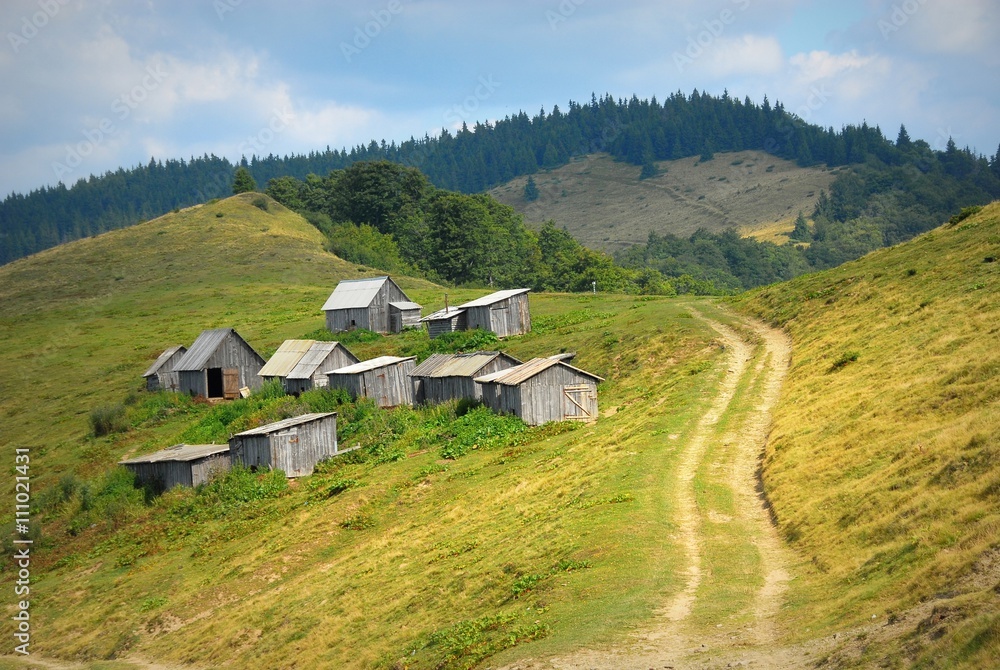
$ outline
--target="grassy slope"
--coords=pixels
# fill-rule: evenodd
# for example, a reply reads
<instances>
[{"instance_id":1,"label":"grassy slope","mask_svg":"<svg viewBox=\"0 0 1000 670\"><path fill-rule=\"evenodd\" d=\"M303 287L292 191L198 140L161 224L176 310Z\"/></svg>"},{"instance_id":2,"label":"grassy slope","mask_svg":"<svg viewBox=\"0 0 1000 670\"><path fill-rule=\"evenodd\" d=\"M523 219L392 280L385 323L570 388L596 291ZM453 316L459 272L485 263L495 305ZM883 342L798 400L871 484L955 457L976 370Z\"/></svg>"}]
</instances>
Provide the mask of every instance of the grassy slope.
<instances>
[{"instance_id":1,"label":"grassy slope","mask_svg":"<svg viewBox=\"0 0 1000 670\"><path fill-rule=\"evenodd\" d=\"M141 384L141 375L162 349L177 343L190 344L204 328L233 326L261 353L267 355L284 339L322 326L321 305L339 279L376 275L376 271L363 271L322 250L322 235L300 217L273 202L266 213L248 204L256 196L246 195L172 214L146 223L52 249L0 268L0 340L6 343L5 355L0 358L0 414L4 419L6 441L35 448L38 456L45 455L49 473L86 463L101 467L136 438L129 436L119 445L92 444L81 450L75 446L88 430L88 412L95 406L115 401ZM427 281L403 279L405 289L431 287Z\"/></svg>"},{"instance_id":2,"label":"grassy slope","mask_svg":"<svg viewBox=\"0 0 1000 670\"><path fill-rule=\"evenodd\" d=\"M701 163L697 157L659 163L660 176L639 181L639 167L616 161L606 154L593 154L576 159L566 166L534 175L540 195L535 202L526 202L522 194L527 177L518 178L491 191L494 196L523 213L527 221L539 223L552 218L560 228L564 226L586 246L611 251L633 244L645 242L650 231L687 236L702 227L714 231L735 227L743 234L780 242L788 240L781 234L791 231L798 211L811 212L821 190L828 189L835 175L823 168L804 168L762 152L746 151L716 155L712 161Z\"/></svg>"},{"instance_id":3,"label":"grassy slope","mask_svg":"<svg viewBox=\"0 0 1000 670\"><path fill-rule=\"evenodd\" d=\"M1000 534L1000 346L1000 259L1000 227L1000 202L955 227L941 227L909 243L871 254L839 268L752 292L741 300L747 310L788 328L794 340L794 360L776 416L764 467L764 480L783 535L808 563L802 567L807 578L797 581L790 615L801 634L829 625L857 624L874 616L881 622L922 602L933 603L938 616L924 619L918 633L907 634L888 648L866 650L864 654L931 665L964 662L976 668L1000 653L997 553Z\"/></svg>"},{"instance_id":4,"label":"grassy slope","mask_svg":"<svg viewBox=\"0 0 1000 670\"><path fill-rule=\"evenodd\" d=\"M672 532L670 474L676 466L675 451L721 373L712 334L677 301L614 296L532 295L536 332L507 342L509 352L524 358L565 349L579 351L578 364L608 378L601 391L602 420L559 435L538 431L533 441L503 453L475 451L455 462L440 462L436 445L413 445L409 458L393 463L352 465L342 473L365 484L329 500L309 500L309 480L299 480L291 494L225 518L193 523L163 514L179 502L170 494L121 527L90 527L71 537L60 514L53 514L34 562L33 617L37 653L95 659L134 653L163 660L265 667L365 667L399 658L456 623L502 614L512 631L544 625L552 633L525 648L536 654L619 635L677 589L677 548L662 541ZM69 470L91 476L127 452L171 445L205 407L106 438L87 437L87 414L93 406L119 401L140 384L139 375L163 347L191 341L202 328L232 324L262 352L322 325L319 306L339 278L363 276L356 268L322 251L320 236L298 217L275 206L267 214L249 205L249 195L174 214L152 222L51 250L0 269L3 315L0 334L10 345L0 367L7 444L33 446L33 474L40 485ZM431 310L440 306L442 289L413 280L400 283ZM434 666L445 654L440 647L419 650L412 667ZM362 358L392 350L393 337L355 348ZM528 594L512 599L516 580L533 574L543 578ZM363 530L344 529L339 523L360 513L374 524ZM550 573L562 559L590 562L587 569ZM474 293L453 291L452 302Z\"/></svg>"}]
</instances>

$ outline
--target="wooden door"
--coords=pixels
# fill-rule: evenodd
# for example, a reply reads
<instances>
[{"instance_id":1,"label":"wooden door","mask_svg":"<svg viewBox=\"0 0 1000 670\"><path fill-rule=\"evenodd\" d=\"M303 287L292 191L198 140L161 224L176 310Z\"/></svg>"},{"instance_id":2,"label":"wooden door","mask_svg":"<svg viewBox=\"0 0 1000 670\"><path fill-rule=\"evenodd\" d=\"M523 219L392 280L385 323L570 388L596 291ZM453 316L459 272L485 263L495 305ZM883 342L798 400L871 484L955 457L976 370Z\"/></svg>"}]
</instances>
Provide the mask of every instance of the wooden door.
<instances>
[{"instance_id":1,"label":"wooden door","mask_svg":"<svg viewBox=\"0 0 1000 670\"><path fill-rule=\"evenodd\" d=\"M302 457L299 438L296 427L275 435L276 451L273 467L283 470L288 477L299 476L306 473L302 471Z\"/></svg>"},{"instance_id":2,"label":"wooden door","mask_svg":"<svg viewBox=\"0 0 1000 670\"><path fill-rule=\"evenodd\" d=\"M567 385L563 387L563 418L567 420L575 420L588 421L597 419L597 410L596 393L590 385L583 384L581 385Z\"/></svg>"},{"instance_id":3,"label":"wooden door","mask_svg":"<svg viewBox=\"0 0 1000 670\"><path fill-rule=\"evenodd\" d=\"M232 368L225 368L223 371L223 397L228 400L239 398L239 373L238 369Z\"/></svg>"}]
</instances>

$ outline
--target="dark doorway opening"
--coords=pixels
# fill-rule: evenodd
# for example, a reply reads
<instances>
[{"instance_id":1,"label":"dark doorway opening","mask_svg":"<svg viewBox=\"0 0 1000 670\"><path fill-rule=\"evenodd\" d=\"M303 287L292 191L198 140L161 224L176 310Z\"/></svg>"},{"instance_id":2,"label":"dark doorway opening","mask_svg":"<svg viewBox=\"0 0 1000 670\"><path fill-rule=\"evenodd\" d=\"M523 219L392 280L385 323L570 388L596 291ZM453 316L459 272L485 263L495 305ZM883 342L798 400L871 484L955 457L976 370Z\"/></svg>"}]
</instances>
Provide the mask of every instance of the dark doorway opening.
<instances>
[{"instance_id":1,"label":"dark doorway opening","mask_svg":"<svg viewBox=\"0 0 1000 670\"><path fill-rule=\"evenodd\" d=\"M220 398L224 396L223 376L223 372L221 368L209 368L207 371L207 397L212 398Z\"/></svg>"}]
</instances>

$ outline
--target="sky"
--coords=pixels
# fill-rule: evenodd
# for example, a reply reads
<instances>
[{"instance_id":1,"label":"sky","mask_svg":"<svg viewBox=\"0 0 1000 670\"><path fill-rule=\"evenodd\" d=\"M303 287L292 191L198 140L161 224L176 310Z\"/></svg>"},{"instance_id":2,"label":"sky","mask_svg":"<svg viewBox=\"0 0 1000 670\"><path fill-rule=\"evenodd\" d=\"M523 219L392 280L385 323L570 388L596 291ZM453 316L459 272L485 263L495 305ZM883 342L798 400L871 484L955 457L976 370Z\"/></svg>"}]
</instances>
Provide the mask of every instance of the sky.
<instances>
[{"instance_id":1,"label":"sky","mask_svg":"<svg viewBox=\"0 0 1000 670\"><path fill-rule=\"evenodd\" d=\"M911 136L942 150L948 139L991 157L1000 143L1000 3L996 0L483 0L270 1L255 0L4 0L0 7L0 194L5 196L147 162L213 154L237 161L243 156L298 153L433 135L468 124L590 100L591 94L662 99L674 92L702 91L781 103L806 121L836 128L866 121L894 140L902 122Z\"/></svg>"}]
</instances>

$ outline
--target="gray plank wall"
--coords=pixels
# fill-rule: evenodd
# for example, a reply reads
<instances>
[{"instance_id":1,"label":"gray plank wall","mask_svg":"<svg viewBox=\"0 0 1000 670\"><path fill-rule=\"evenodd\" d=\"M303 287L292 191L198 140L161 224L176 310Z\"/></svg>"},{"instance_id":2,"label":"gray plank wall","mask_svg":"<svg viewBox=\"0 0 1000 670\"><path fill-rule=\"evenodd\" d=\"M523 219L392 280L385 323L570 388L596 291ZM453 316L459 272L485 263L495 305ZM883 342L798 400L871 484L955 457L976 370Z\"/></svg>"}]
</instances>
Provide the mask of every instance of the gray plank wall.
<instances>
[{"instance_id":1,"label":"gray plank wall","mask_svg":"<svg viewBox=\"0 0 1000 670\"><path fill-rule=\"evenodd\" d=\"M213 353L202 370L196 371L182 371L178 373L180 391L208 397L206 370L210 368L234 368L238 370L239 376L239 387L259 388L264 381L257 374L266 362L235 334L230 332Z\"/></svg>"},{"instance_id":2,"label":"gray plank wall","mask_svg":"<svg viewBox=\"0 0 1000 670\"><path fill-rule=\"evenodd\" d=\"M274 468L283 470L288 477L296 477L312 474L317 463L336 454L337 450L336 417L329 417L325 419L313 421L270 436ZM289 444L288 437L292 435L297 438L299 442Z\"/></svg>"},{"instance_id":3,"label":"gray plank wall","mask_svg":"<svg viewBox=\"0 0 1000 670\"><path fill-rule=\"evenodd\" d=\"M139 482L160 486L166 491L177 485L188 486L197 486L208 481L215 472L228 470L230 466L230 458L228 454L218 454L191 461L161 461L149 463L129 463L122 466L134 472Z\"/></svg>"},{"instance_id":4,"label":"gray plank wall","mask_svg":"<svg viewBox=\"0 0 1000 670\"><path fill-rule=\"evenodd\" d=\"M381 407L386 408L412 404L412 388L408 374L415 366L413 359L395 364L355 374L330 376L330 387L344 387L354 397L370 397Z\"/></svg>"},{"instance_id":5,"label":"gray plank wall","mask_svg":"<svg viewBox=\"0 0 1000 670\"><path fill-rule=\"evenodd\" d=\"M389 308L389 323L391 332L396 333L400 332L406 328L420 328L421 311L419 309L401 310L390 305Z\"/></svg>"},{"instance_id":6,"label":"gray plank wall","mask_svg":"<svg viewBox=\"0 0 1000 670\"><path fill-rule=\"evenodd\" d=\"M569 385L588 385L596 397L596 382L592 379L561 366L553 366L515 387L498 384L484 384L483 397L484 403L499 413L514 414L530 425L540 425L549 421L560 421L566 419L563 387ZM596 401L593 407L596 415Z\"/></svg>"},{"instance_id":7,"label":"gray plank wall","mask_svg":"<svg viewBox=\"0 0 1000 670\"><path fill-rule=\"evenodd\" d=\"M247 436L234 436L229 440L233 464L239 464L247 468L258 467L273 467L271 456L270 440L268 435L249 435Z\"/></svg>"},{"instance_id":8,"label":"gray plank wall","mask_svg":"<svg viewBox=\"0 0 1000 670\"><path fill-rule=\"evenodd\" d=\"M441 319L427 322L429 337L433 338L445 333L453 332L467 329L468 325L467 315L464 313L447 319Z\"/></svg>"},{"instance_id":9,"label":"gray plank wall","mask_svg":"<svg viewBox=\"0 0 1000 670\"><path fill-rule=\"evenodd\" d=\"M499 337L505 337L530 332L531 327L528 297L527 292L487 306L468 308L468 329L480 328L494 332Z\"/></svg>"},{"instance_id":10,"label":"gray plank wall","mask_svg":"<svg viewBox=\"0 0 1000 670\"><path fill-rule=\"evenodd\" d=\"M357 358L347 352L343 346L337 346L324 360L317 368L310 379L285 379L286 391L290 393L299 393L316 388L326 388L328 384L328 378L324 371L336 369L360 362Z\"/></svg>"},{"instance_id":11,"label":"gray plank wall","mask_svg":"<svg viewBox=\"0 0 1000 670\"><path fill-rule=\"evenodd\" d=\"M326 314L326 321L327 329L333 332L340 332L360 328L375 330L370 319L370 308L351 308L347 309L329 310Z\"/></svg>"},{"instance_id":12,"label":"gray plank wall","mask_svg":"<svg viewBox=\"0 0 1000 670\"><path fill-rule=\"evenodd\" d=\"M483 400L483 386L474 381L474 377L484 376L500 370L509 368L514 366L502 356L498 356L473 375L466 377L412 377L413 395L414 403L436 404L464 398Z\"/></svg>"},{"instance_id":13,"label":"gray plank wall","mask_svg":"<svg viewBox=\"0 0 1000 670\"><path fill-rule=\"evenodd\" d=\"M185 355L185 350L178 350L167 360L156 374L150 375L147 379L147 390L151 391L155 391L160 389L172 391L177 391L179 381L177 373L173 371L174 366Z\"/></svg>"}]
</instances>

